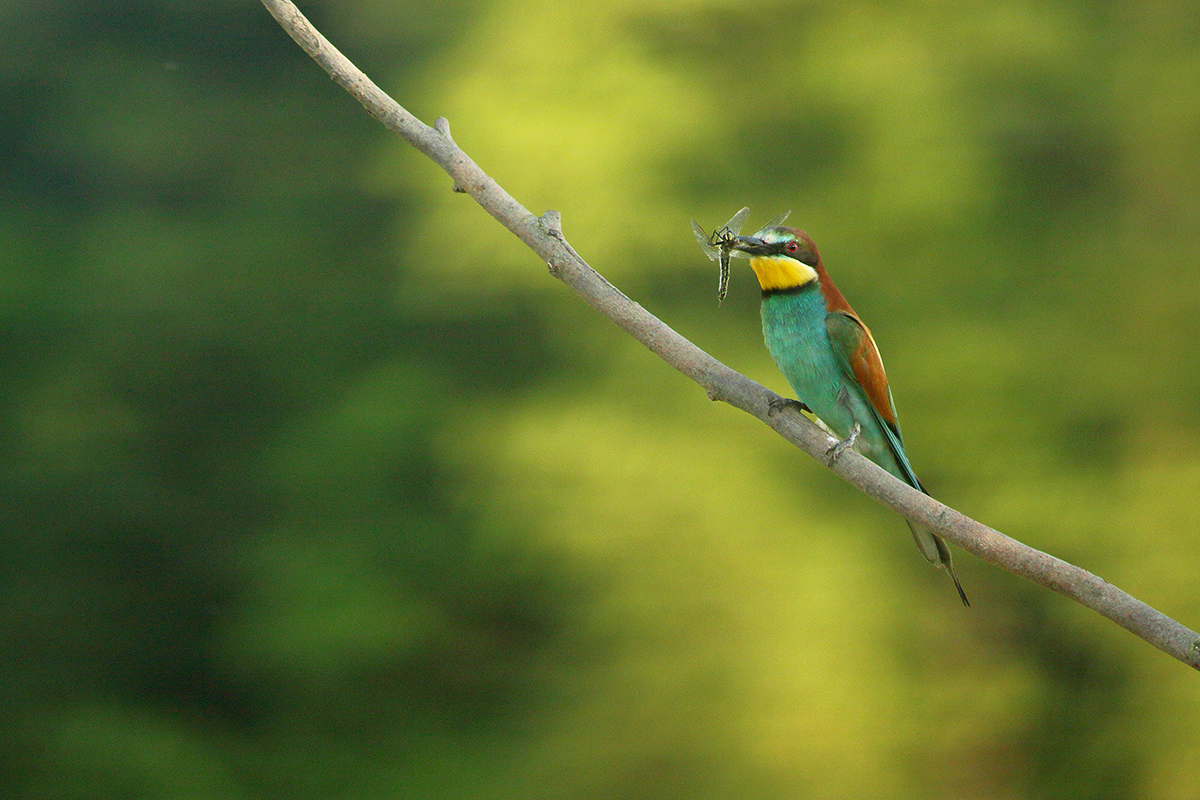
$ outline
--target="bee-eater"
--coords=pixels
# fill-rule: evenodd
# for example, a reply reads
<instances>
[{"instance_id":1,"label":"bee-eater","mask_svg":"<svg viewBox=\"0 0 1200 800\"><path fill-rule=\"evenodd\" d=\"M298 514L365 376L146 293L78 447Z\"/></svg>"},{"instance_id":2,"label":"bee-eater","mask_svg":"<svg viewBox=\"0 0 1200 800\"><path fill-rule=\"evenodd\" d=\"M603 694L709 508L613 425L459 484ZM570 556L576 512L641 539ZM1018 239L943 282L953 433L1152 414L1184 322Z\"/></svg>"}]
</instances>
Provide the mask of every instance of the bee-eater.
<instances>
[{"instance_id":1,"label":"bee-eater","mask_svg":"<svg viewBox=\"0 0 1200 800\"><path fill-rule=\"evenodd\" d=\"M818 418L841 441L830 451L835 454L850 446L893 475L918 490L924 491L906 456L892 396L878 350L870 332L832 281L811 238L799 229L774 225L762 229L752 236L738 236L732 248L748 256L763 293L761 309L765 342L772 358L797 395L801 405ZM944 541L932 532L908 522L923 557L948 572L964 605L970 605L954 570L949 550Z\"/></svg>"}]
</instances>

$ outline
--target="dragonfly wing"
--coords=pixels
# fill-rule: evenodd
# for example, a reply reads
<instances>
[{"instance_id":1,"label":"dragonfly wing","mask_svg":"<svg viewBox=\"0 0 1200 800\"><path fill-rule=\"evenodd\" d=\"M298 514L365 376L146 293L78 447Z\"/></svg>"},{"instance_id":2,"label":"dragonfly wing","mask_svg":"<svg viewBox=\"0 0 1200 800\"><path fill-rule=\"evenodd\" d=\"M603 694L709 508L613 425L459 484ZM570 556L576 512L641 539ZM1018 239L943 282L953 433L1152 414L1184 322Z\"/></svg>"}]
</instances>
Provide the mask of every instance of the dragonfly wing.
<instances>
[{"instance_id":1,"label":"dragonfly wing","mask_svg":"<svg viewBox=\"0 0 1200 800\"><path fill-rule=\"evenodd\" d=\"M748 215L749 211L748 207L742 207L719 231L727 231L730 236L737 236Z\"/></svg>"},{"instance_id":2,"label":"dragonfly wing","mask_svg":"<svg viewBox=\"0 0 1200 800\"><path fill-rule=\"evenodd\" d=\"M790 216L791 210L788 210L774 219L762 228L766 229L779 226Z\"/></svg>"},{"instance_id":3,"label":"dragonfly wing","mask_svg":"<svg viewBox=\"0 0 1200 800\"><path fill-rule=\"evenodd\" d=\"M710 242L710 237L698 223L693 220L692 225L693 231L700 248L709 259L715 261L719 259L721 254L719 249Z\"/></svg>"}]
</instances>

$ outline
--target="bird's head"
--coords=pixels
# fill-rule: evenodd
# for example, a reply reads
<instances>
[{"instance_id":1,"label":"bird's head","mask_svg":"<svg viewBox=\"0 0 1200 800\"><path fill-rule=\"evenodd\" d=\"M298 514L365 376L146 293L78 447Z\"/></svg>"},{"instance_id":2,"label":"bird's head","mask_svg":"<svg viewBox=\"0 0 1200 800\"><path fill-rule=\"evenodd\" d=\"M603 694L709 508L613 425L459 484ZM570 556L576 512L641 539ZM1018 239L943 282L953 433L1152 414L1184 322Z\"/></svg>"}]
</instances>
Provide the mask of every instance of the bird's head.
<instances>
[{"instance_id":1,"label":"bird's head","mask_svg":"<svg viewBox=\"0 0 1200 800\"><path fill-rule=\"evenodd\" d=\"M798 229L780 226L762 228L752 236L739 236L733 248L748 257L764 292L785 291L802 287L818 280L819 253L814 242L807 234Z\"/></svg>"}]
</instances>

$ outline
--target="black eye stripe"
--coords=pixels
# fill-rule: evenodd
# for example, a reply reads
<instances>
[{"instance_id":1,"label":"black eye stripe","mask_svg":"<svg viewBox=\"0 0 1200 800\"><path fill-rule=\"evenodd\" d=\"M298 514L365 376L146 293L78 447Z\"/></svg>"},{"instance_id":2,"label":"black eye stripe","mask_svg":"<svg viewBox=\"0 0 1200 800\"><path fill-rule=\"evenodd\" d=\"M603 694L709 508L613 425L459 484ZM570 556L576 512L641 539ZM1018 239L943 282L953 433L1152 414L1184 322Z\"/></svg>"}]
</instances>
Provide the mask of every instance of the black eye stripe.
<instances>
[{"instance_id":1,"label":"black eye stripe","mask_svg":"<svg viewBox=\"0 0 1200 800\"><path fill-rule=\"evenodd\" d=\"M815 268L818 262L816 254L796 241L786 241L775 246L779 249L775 251L795 259L808 266Z\"/></svg>"}]
</instances>

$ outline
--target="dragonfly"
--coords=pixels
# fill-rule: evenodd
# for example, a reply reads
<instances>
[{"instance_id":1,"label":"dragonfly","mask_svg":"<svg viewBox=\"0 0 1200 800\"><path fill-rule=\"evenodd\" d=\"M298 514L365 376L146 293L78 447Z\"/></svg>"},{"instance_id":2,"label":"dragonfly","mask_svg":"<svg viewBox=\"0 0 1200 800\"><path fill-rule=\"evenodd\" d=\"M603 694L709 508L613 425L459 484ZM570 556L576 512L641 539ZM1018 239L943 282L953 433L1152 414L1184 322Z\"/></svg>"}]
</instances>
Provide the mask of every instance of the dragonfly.
<instances>
[{"instance_id":1,"label":"dragonfly","mask_svg":"<svg viewBox=\"0 0 1200 800\"><path fill-rule=\"evenodd\" d=\"M692 221L693 232L702 251L710 260L719 262L720 268L718 291L718 302L723 301L727 296L731 257L747 257L734 249L738 239L738 235L749 213L748 207L743 207L722 226L716 229L709 235L696 221ZM774 227L782 224L791 213L787 211L770 222L764 228Z\"/></svg>"}]
</instances>

